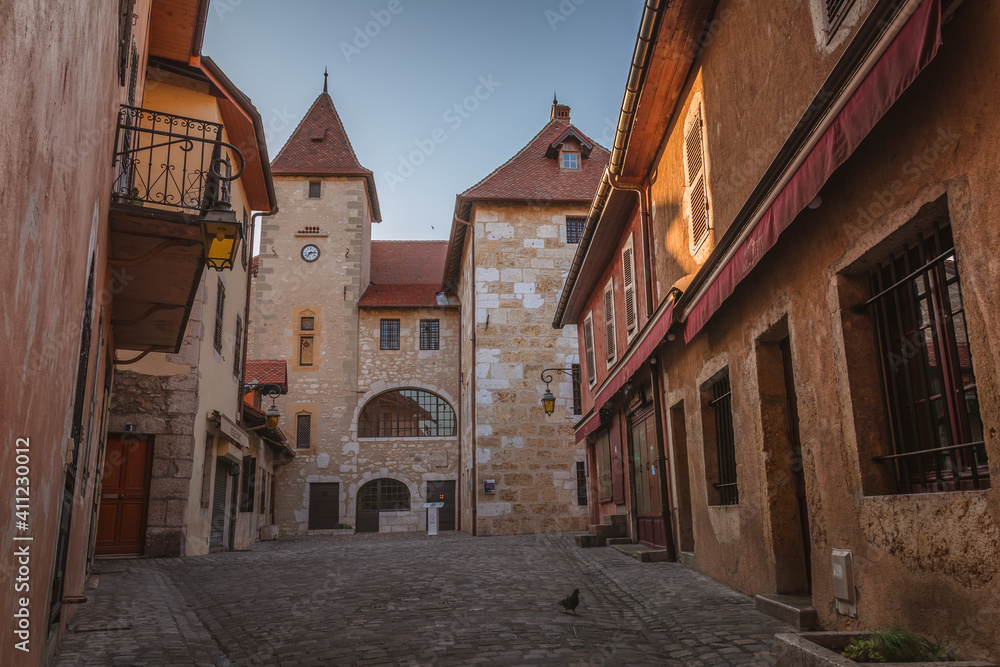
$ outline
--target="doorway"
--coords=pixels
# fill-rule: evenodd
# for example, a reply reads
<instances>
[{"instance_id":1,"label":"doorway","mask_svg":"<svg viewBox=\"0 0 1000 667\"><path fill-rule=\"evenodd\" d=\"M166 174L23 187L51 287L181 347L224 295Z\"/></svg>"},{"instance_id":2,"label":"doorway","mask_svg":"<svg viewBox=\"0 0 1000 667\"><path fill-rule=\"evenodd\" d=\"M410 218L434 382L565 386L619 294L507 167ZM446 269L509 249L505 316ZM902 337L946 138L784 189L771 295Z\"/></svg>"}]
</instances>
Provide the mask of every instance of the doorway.
<instances>
[{"instance_id":1,"label":"doorway","mask_svg":"<svg viewBox=\"0 0 1000 667\"><path fill-rule=\"evenodd\" d=\"M129 438L127 442L120 436L108 436L106 448L105 461L95 549L97 555L129 555L143 553L147 516L153 447L152 439Z\"/></svg>"},{"instance_id":2,"label":"doorway","mask_svg":"<svg viewBox=\"0 0 1000 667\"><path fill-rule=\"evenodd\" d=\"M210 533L210 550L225 547L226 525L226 514L228 474L229 464L223 459L217 457L214 479L212 511Z\"/></svg>"},{"instance_id":3,"label":"doorway","mask_svg":"<svg viewBox=\"0 0 1000 667\"><path fill-rule=\"evenodd\" d=\"M695 546L691 502L690 479L688 467L688 456L684 404L683 400L670 408L669 413L673 463L674 483L676 498L675 523L677 527L678 538L677 543L681 552L695 552Z\"/></svg>"},{"instance_id":4,"label":"doorway","mask_svg":"<svg viewBox=\"0 0 1000 667\"><path fill-rule=\"evenodd\" d=\"M639 542L656 547L666 548L666 537L662 511L660 479L662 472L659 468L654 413L651 405L634 414L630 420L630 439L635 507Z\"/></svg>"},{"instance_id":5,"label":"doorway","mask_svg":"<svg viewBox=\"0 0 1000 667\"><path fill-rule=\"evenodd\" d=\"M455 530L456 524L456 482L452 480L428 481L426 499L428 503L444 502L444 506L439 511L438 531Z\"/></svg>"},{"instance_id":6,"label":"doorway","mask_svg":"<svg viewBox=\"0 0 1000 667\"><path fill-rule=\"evenodd\" d=\"M333 529L340 523L339 512L339 483L309 483L309 503L308 530L318 530Z\"/></svg>"}]
</instances>

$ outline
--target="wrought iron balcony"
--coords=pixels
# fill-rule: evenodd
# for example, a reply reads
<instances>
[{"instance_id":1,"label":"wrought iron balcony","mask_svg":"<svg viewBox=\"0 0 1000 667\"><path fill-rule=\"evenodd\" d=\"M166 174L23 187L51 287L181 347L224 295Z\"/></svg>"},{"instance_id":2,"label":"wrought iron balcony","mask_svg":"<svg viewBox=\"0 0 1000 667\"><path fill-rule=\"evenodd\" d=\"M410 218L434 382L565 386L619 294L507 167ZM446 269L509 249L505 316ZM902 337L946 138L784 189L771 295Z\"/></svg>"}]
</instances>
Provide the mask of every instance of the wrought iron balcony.
<instances>
[{"instance_id":1,"label":"wrought iron balcony","mask_svg":"<svg viewBox=\"0 0 1000 667\"><path fill-rule=\"evenodd\" d=\"M113 185L113 195L116 202L141 206L148 204L169 207L189 213L202 214L214 208L217 203L230 204L230 183L241 176L246 165L244 157L237 147L222 140L223 124L141 108L122 105L119 114L116 136L114 163L116 175ZM236 159L239 168L233 173L230 155Z\"/></svg>"}]
</instances>

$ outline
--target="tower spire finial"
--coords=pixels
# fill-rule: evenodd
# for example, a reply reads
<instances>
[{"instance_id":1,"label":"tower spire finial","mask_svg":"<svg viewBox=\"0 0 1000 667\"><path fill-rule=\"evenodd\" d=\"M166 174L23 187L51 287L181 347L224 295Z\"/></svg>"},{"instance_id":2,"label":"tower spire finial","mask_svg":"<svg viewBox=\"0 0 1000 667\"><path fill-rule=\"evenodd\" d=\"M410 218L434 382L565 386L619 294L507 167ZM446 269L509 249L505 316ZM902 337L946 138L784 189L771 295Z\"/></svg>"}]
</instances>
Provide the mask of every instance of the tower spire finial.
<instances>
[{"instance_id":1,"label":"tower spire finial","mask_svg":"<svg viewBox=\"0 0 1000 667\"><path fill-rule=\"evenodd\" d=\"M557 105L558 103L556 92L554 90L553 99L553 105Z\"/></svg>"},{"instance_id":2,"label":"tower spire finial","mask_svg":"<svg viewBox=\"0 0 1000 667\"><path fill-rule=\"evenodd\" d=\"M325 67L324 72L324 86L323 91L324 93L328 93L328 69L329 68Z\"/></svg>"}]
</instances>

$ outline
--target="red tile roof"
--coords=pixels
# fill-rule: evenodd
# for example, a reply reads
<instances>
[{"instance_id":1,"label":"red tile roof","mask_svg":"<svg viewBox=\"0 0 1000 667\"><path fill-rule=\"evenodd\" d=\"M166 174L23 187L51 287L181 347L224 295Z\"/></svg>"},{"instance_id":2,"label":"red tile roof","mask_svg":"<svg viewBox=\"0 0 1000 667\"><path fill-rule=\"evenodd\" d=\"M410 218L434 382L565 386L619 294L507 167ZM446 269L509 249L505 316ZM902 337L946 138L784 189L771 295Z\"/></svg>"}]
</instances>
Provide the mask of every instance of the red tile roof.
<instances>
[{"instance_id":1,"label":"red tile roof","mask_svg":"<svg viewBox=\"0 0 1000 667\"><path fill-rule=\"evenodd\" d=\"M246 365L246 383L252 383L255 381L260 384L270 384L287 385L287 368L286 361L282 359L276 360L247 360Z\"/></svg>"},{"instance_id":2,"label":"red tile roof","mask_svg":"<svg viewBox=\"0 0 1000 667\"><path fill-rule=\"evenodd\" d=\"M442 289L440 280L444 266L448 245L446 241L371 241L371 283L359 302L359 307L434 307L438 305L436 296Z\"/></svg>"},{"instance_id":3,"label":"red tile roof","mask_svg":"<svg viewBox=\"0 0 1000 667\"><path fill-rule=\"evenodd\" d=\"M376 222L381 219L372 172L361 165L350 142L343 124L329 94L325 92L320 94L271 164L272 176L360 176L367 179L373 217Z\"/></svg>"},{"instance_id":4,"label":"red tile roof","mask_svg":"<svg viewBox=\"0 0 1000 667\"><path fill-rule=\"evenodd\" d=\"M610 156L609 151L588 138L574 126L560 119L553 119L523 148L509 160L478 183L461 194L461 198L469 200L495 199L506 200L521 200L592 201ZM563 135L577 134L594 146L587 157L582 157L580 170L561 170L557 159L548 156L551 144Z\"/></svg>"}]
</instances>

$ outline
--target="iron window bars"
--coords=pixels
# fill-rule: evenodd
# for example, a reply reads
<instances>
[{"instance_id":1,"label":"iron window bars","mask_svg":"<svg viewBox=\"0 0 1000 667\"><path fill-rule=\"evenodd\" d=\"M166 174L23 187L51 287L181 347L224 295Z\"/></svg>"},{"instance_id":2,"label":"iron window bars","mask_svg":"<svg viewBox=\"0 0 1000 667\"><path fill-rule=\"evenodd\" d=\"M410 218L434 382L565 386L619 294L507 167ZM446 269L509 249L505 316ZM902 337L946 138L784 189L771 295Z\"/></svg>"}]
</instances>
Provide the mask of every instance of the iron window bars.
<instances>
[{"instance_id":1,"label":"iron window bars","mask_svg":"<svg viewBox=\"0 0 1000 667\"><path fill-rule=\"evenodd\" d=\"M399 389L382 393L371 400L362 409L358 425L359 437L365 438L382 437L448 437L456 435L456 419L453 409L445 400L432 393L416 389Z\"/></svg>"},{"instance_id":2,"label":"iron window bars","mask_svg":"<svg viewBox=\"0 0 1000 667\"><path fill-rule=\"evenodd\" d=\"M420 320L420 329L419 342L420 350L437 350L440 348L439 327L439 320Z\"/></svg>"},{"instance_id":3,"label":"iron window bars","mask_svg":"<svg viewBox=\"0 0 1000 667\"><path fill-rule=\"evenodd\" d=\"M380 350L400 350L400 319L382 319L380 322Z\"/></svg>"},{"instance_id":4,"label":"iron window bars","mask_svg":"<svg viewBox=\"0 0 1000 667\"><path fill-rule=\"evenodd\" d=\"M393 479L378 479L366 484L359 490L358 497L359 509L363 511L385 511L410 510L410 493L405 484Z\"/></svg>"},{"instance_id":5,"label":"iron window bars","mask_svg":"<svg viewBox=\"0 0 1000 667\"><path fill-rule=\"evenodd\" d=\"M739 503L737 479L737 469L735 453L735 442L732 413L730 380L728 374L711 385L712 398L710 405L714 412L718 471L718 481L712 485L719 493L719 505L734 505Z\"/></svg>"},{"instance_id":6,"label":"iron window bars","mask_svg":"<svg viewBox=\"0 0 1000 667\"><path fill-rule=\"evenodd\" d=\"M973 371L956 254L950 227L935 227L934 232L906 246L868 272L872 296L862 307L871 309L879 358L879 370L892 454L873 458L876 462L892 465L897 492L914 493L988 488L990 484L975 375Z\"/></svg>"}]
</instances>

